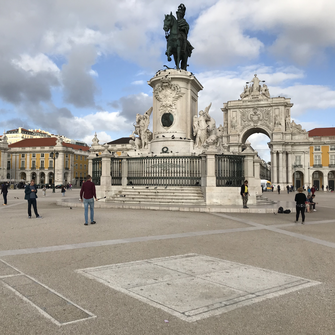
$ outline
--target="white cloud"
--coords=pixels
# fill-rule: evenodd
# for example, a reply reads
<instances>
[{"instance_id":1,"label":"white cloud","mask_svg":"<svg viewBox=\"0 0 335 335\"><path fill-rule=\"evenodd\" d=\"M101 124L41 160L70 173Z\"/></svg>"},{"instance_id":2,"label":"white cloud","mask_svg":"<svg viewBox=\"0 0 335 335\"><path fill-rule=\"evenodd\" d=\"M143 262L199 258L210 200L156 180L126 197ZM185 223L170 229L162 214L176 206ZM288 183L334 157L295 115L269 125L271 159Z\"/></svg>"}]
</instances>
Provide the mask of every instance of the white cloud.
<instances>
[{"instance_id":1,"label":"white cloud","mask_svg":"<svg viewBox=\"0 0 335 335\"><path fill-rule=\"evenodd\" d=\"M48 57L41 53L32 58L30 55L26 54L22 54L19 59L13 59L12 62L14 64L18 67L28 72L35 73L41 72L43 71L48 72L52 72L56 74L58 74L60 71L56 64Z\"/></svg>"},{"instance_id":2,"label":"white cloud","mask_svg":"<svg viewBox=\"0 0 335 335\"><path fill-rule=\"evenodd\" d=\"M143 80L137 80L139 81L134 81L130 84L135 85L142 85L146 82Z\"/></svg>"}]
</instances>

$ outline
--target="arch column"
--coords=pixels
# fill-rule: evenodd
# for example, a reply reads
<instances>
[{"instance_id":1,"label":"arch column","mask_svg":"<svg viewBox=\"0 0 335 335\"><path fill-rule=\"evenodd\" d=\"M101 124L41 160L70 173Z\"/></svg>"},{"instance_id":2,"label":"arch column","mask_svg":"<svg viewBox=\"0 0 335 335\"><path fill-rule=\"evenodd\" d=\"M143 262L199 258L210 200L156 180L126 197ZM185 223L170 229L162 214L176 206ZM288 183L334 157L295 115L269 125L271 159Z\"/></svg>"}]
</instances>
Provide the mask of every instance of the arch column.
<instances>
[{"instance_id":1,"label":"arch column","mask_svg":"<svg viewBox=\"0 0 335 335\"><path fill-rule=\"evenodd\" d=\"M278 160L279 169L278 172L278 183L281 184L282 184L284 180L283 175L284 174L283 167L283 152L281 151L279 151Z\"/></svg>"},{"instance_id":2,"label":"arch column","mask_svg":"<svg viewBox=\"0 0 335 335\"><path fill-rule=\"evenodd\" d=\"M309 151L304 151L304 183L306 186L306 188L309 184L309 169L308 171L309 163ZM321 189L321 184L320 187Z\"/></svg>"},{"instance_id":3,"label":"arch column","mask_svg":"<svg viewBox=\"0 0 335 335\"><path fill-rule=\"evenodd\" d=\"M293 185L292 176L292 152L288 152L287 158L288 162L287 161L288 175L288 179L287 181L289 185Z\"/></svg>"},{"instance_id":4,"label":"arch column","mask_svg":"<svg viewBox=\"0 0 335 335\"><path fill-rule=\"evenodd\" d=\"M272 177L271 179L272 183L277 183L277 157L276 152L271 152L271 163Z\"/></svg>"},{"instance_id":5,"label":"arch column","mask_svg":"<svg viewBox=\"0 0 335 335\"><path fill-rule=\"evenodd\" d=\"M323 179L324 191L326 191L326 188L328 184L328 175L329 171L325 171L327 172L324 172Z\"/></svg>"}]
</instances>

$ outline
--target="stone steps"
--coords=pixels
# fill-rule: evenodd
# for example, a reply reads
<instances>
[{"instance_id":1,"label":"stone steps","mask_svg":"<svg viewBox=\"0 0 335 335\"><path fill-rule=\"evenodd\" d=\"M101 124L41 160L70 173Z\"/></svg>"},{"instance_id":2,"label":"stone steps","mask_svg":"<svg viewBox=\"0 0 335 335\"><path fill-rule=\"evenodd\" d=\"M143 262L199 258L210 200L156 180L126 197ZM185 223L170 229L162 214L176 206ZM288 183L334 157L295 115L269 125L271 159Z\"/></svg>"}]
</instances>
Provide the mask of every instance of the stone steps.
<instances>
[{"instance_id":1,"label":"stone steps","mask_svg":"<svg viewBox=\"0 0 335 335\"><path fill-rule=\"evenodd\" d=\"M257 205L267 205L274 204L277 202L267 199L269 198L262 196L264 195L257 195L256 197Z\"/></svg>"},{"instance_id":2,"label":"stone steps","mask_svg":"<svg viewBox=\"0 0 335 335\"><path fill-rule=\"evenodd\" d=\"M135 187L128 187L123 189L108 199L106 199L107 203L109 201L119 203L136 203L141 204L141 203L164 204L182 204L203 205L205 204L202 192L200 187L141 187L143 186L138 187L134 186Z\"/></svg>"}]
</instances>

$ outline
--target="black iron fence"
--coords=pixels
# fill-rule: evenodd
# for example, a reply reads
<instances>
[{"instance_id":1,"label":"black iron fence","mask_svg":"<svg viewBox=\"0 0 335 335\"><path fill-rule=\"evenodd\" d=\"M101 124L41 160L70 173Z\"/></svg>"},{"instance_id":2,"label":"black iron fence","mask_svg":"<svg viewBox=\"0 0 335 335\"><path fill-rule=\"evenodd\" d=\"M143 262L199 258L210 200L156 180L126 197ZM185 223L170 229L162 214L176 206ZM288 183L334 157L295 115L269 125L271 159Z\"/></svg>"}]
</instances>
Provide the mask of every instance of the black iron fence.
<instances>
[{"instance_id":1,"label":"black iron fence","mask_svg":"<svg viewBox=\"0 0 335 335\"><path fill-rule=\"evenodd\" d=\"M100 158L96 158L92 159L92 180L95 185L100 185L100 178L102 174L102 161L101 156Z\"/></svg>"},{"instance_id":2,"label":"black iron fence","mask_svg":"<svg viewBox=\"0 0 335 335\"><path fill-rule=\"evenodd\" d=\"M238 187L242 185L244 180L244 157L236 155L216 155L216 187Z\"/></svg>"},{"instance_id":3,"label":"black iron fence","mask_svg":"<svg viewBox=\"0 0 335 335\"><path fill-rule=\"evenodd\" d=\"M122 159L118 158L111 158L111 172L110 170L111 178L111 184L114 185L121 185L122 183Z\"/></svg>"},{"instance_id":4,"label":"black iron fence","mask_svg":"<svg viewBox=\"0 0 335 335\"><path fill-rule=\"evenodd\" d=\"M159 157L131 158L127 159L128 169L127 181L128 185L164 186L201 186L201 157L192 157Z\"/></svg>"}]
</instances>

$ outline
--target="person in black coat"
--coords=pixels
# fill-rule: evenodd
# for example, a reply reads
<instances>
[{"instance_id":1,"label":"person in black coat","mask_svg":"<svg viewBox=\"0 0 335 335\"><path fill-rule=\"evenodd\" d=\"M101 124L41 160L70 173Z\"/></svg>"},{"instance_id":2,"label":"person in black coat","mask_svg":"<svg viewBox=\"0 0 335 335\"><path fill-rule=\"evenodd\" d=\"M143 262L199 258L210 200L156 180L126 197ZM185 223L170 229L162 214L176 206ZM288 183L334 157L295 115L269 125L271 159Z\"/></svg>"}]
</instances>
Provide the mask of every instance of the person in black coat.
<instances>
[{"instance_id":1,"label":"person in black coat","mask_svg":"<svg viewBox=\"0 0 335 335\"><path fill-rule=\"evenodd\" d=\"M8 185L6 182L2 184L1 187L1 194L3 195L4 203L4 204L2 205L7 206L7 199L8 189Z\"/></svg>"},{"instance_id":2,"label":"person in black coat","mask_svg":"<svg viewBox=\"0 0 335 335\"><path fill-rule=\"evenodd\" d=\"M301 211L302 220L302 224L304 224L305 218L305 203L307 200L306 196L303 192L303 188L301 186L299 189L298 187L298 192L295 196L296 206L296 219L295 223L297 223L299 218L300 213Z\"/></svg>"}]
</instances>

